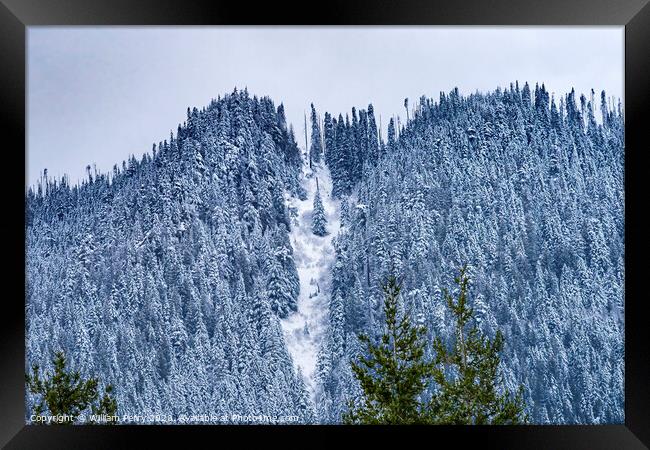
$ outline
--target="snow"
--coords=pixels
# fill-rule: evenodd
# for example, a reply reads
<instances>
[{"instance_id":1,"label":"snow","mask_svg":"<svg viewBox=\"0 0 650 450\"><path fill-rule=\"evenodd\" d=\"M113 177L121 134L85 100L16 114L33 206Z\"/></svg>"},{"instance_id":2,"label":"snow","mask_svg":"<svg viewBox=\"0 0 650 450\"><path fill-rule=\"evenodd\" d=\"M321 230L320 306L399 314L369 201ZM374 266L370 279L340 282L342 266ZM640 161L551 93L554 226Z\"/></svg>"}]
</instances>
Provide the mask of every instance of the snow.
<instances>
[{"instance_id":1,"label":"snow","mask_svg":"<svg viewBox=\"0 0 650 450\"><path fill-rule=\"evenodd\" d=\"M297 311L281 321L286 343L296 368L300 367L311 395L315 395L316 385L315 378L317 355L322 341L325 335L328 312L329 296L331 288L331 269L335 256L332 240L338 233L340 227L339 202L331 197L332 185L330 174L326 166L313 164L313 170L306 166L303 168L302 179L303 186L307 192L307 199L303 201L293 197L287 199L288 207L297 209L297 215L292 225L290 240L294 250L294 258L300 282L300 292L297 304ZM311 228L313 201L317 186L317 179L327 221L327 235L320 237L313 234Z\"/></svg>"}]
</instances>

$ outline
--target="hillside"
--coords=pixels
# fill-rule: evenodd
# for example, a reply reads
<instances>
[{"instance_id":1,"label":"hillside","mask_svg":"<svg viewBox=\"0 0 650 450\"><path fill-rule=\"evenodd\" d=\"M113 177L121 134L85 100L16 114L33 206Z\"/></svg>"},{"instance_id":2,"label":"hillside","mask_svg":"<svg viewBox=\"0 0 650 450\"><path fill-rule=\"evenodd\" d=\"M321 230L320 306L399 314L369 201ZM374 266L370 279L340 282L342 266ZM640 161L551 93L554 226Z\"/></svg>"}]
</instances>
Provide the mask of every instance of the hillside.
<instances>
[{"instance_id":1,"label":"hillside","mask_svg":"<svg viewBox=\"0 0 650 450\"><path fill-rule=\"evenodd\" d=\"M175 418L183 414L234 414L295 415L302 421L310 421L308 393L302 378L297 375L283 338L280 319L295 311L300 286L288 234L292 226L285 203L285 194L305 197L299 182L302 160L291 130L287 126L282 105L276 109L271 99L250 97L246 91L236 91L200 110L188 110L187 120L169 140L162 142L140 160L132 158L109 174L90 174L81 186L70 187L65 180L46 180L27 196L27 364L47 362L52 351L62 349L82 374L98 374L116 387L119 414L158 414Z\"/></svg>"},{"instance_id":2,"label":"hillside","mask_svg":"<svg viewBox=\"0 0 650 450\"><path fill-rule=\"evenodd\" d=\"M348 363L362 351L356 335L381 336L383 319L380 284L391 274L403 279L402 306L434 336L450 341L453 328L441 295L461 265L470 265L471 301L482 331L492 337L500 329L506 338L501 367L506 388L513 390L522 383L527 411L534 423L624 423L624 119L620 104L612 105L604 95L577 98L574 91L555 99L544 87L512 84L509 88L463 96L456 89L435 99L421 98L414 106L405 101L407 119L389 118L385 133L371 105L347 114L325 112L321 123L312 104L311 146L300 150L281 106L238 90L214 100L203 109L188 109L186 123L140 159L132 157L106 174L91 170L79 186L44 176L26 195L26 370L34 362L46 367L53 351L64 350L74 369L115 385L119 414L158 414L173 421L183 415L266 415L278 422L338 423L349 402L359 397L359 388ZM326 233L313 231L315 197L320 197ZM258 423L253 419L233 418L233 422Z\"/></svg>"},{"instance_id":3,"label":"hillside","mask_svg":"<svg viewBox=\"0 0 650 450\"><path fill-rule=\"evenodd\" d=\"M502 360L504 379L510 390L522 383L533 423L624 423L623 399L624 361L624 131L621 107L609 105L603 91L600 102L570 93L556 101L543 87L513 84L508 89L463 97L455 90L435 100L423 98L409 111L410 119L403 128L391 117L385 143L381 142L376 156L372 150L375 138L364 110L328 125L331 115L325 114L325 142L332 142L325 159L333 163L334 186L340 186L343 231L335 242L336 255L330 311L330 326L319 363L320 377L324 390L318 401L320 421L337 422L348 400L360 394L348 363L359 353L358 332L379 337L382 323L380 283L391 273L403 279L404 307L435 336L451 338L452 324L441 295L443 289L453 287L453 276L462 265L469 263L473 304L482 328L489 336L501 329L507 342Z\"/></svg>"}]
</instances>

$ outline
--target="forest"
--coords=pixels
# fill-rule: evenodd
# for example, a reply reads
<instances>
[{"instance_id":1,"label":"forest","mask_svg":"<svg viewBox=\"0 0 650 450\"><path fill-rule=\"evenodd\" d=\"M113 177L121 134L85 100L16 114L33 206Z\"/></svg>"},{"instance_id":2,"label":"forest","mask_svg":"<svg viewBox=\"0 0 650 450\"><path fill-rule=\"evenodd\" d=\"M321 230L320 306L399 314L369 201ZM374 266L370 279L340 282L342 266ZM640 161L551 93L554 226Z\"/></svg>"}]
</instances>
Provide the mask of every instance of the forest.
<instances>
[{"instance_id":1,"label":"forest","mask_svg":"<svg viewBox=\"0 0 650 450\"><path fill-rule=\"evenodd\" d=\"M523 386L523 398L531 423L624 423L624 118L621 103L614 104L605 94L576 97L574 90L556 99L542 85L512 83L508 88L462 96L457 88L435 99L422 97L414 104L404 101L406 120L390 117L384 140L382 118L375 117L373 106L320 116L312 104L310 140L302 150L280 104L236 89L201 109L191 108L177 132L138 159L133 156L106 174L87 167L87 178L78 185L44 175L26 194L26 372L35 362L47 368L52 355L63 350L73 368L85 376L97 376L113 386L119 414L183 415L262 414L274 417L297 417L300 423L341 423L351 402L358 402L362 392L352 367L364 352L360 334L376 340L384 331L382 283L391 276L402 280L401 306L427 333L424 352L429 360L435 353L434 342L450 343L455 329L443 297L459 267L468 265L472 306L478 329L487 336L504 335L501 369L504 388L512 392ZM335 254L330 273L324 338L319 346L313 392L289 350L280 323L297 312L301 284L290 235L298 224L291 200L313 201L316 221L309 225L316 236L331 234ZM305 167L313 165L331 173L332 192L304 189ZM321 210L330 196L339 206L341 229L328 229ZM27 393L27 412L38 400Z\"/></svg>"}]
</instances>

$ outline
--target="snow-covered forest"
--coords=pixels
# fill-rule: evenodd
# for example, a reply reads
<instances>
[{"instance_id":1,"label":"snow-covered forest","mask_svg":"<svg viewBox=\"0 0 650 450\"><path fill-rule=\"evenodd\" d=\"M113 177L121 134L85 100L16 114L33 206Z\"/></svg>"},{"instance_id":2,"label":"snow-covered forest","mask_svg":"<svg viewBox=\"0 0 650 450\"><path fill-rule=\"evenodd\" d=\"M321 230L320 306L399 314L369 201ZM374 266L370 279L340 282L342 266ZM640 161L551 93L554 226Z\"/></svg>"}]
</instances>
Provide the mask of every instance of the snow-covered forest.
<instances>
[{"instance_id":1,"label":"snow-covered forest","mask_svg":"<svg viewBox=\"0 0 650 450\"><path fill-rule=\"evenodd\" d=\"M603 95L576 98L575 91L554 99L543 86L513 83L509 88L463 96L456 89L435 99L404 100L404 114L389 119L385 129L371 106L348 113L311 111L310 141L302 150L280 104L236 90L201 109L188 109L186 123L140 159L132 157L106 174L91 170L79 186L44 176L27 194L26 371L34 362L47 368L52 352L63 349L75 369L115 385L119 414L262 415L291 418L301 423L338 423L349 402L361 394L349 364L362 351L357 333L378 336L382 332L381 283L390 273L403 279L403 307L434 336L450 339L453 330L442 297L442 289L452 287L454 274L466 262L470 267L472 304L484 333L504 332L502 374L508 389L523 384L527 411L534 423L623 423L624 362L624 120L621 107ZM35 400L27 395L28 410Z\"/></svg>"},{"instance_id":2,"label":"snow-covered forest","mask_svg":"<svg viewBox=\"0 0 650 450\"><path fill-rule=\"evenodd\" d=\"M304 380L296 374L283 337L280 319L295 310L300 287L289 236L291 224L283 193L305 197L299 183L301 156L281 105L276 109L271 99L250 97L246 91L235 92L211 103L207 108L188 110L187 122L140 161L133 158L109 174L90 174L81 186L69 186L66 182L46 179L36 192L29 191L27 202L27 360L45 365L52 351L62 348L82 374L97 374L115 386L119 414L160 414L176 416L183 414L294 415L302 421L312 421L311 406Z\"/></svg>"}]
</instances>

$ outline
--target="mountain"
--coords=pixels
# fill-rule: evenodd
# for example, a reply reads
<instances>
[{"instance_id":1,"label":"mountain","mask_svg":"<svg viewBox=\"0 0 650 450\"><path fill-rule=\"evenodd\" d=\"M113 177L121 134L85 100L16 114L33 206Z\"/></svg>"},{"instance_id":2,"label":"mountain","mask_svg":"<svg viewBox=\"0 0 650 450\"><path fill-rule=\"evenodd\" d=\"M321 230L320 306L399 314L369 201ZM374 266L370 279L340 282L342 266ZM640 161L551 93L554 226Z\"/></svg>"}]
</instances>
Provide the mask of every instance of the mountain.
<instances>
[{"instance_id":1,"label":"mountain","mask_svg":"<svg viewBox=\"0 0 650 450\"><path fill-rule=\"evenodd\" d=\"M292 132L287 126L282 104L276 109L271 99L251 97L246 91L236 91L200 110L188 110L187 120L169 140L162 142L140 160L132 158L109 174L88 174L88 179L78 186L45 178L36 190L30 190L26 198L27 244L27 365L46 362L53 351L63 350L81 374L101 374L102 379L115 385L119 413L179 418L182 414L296 416L302 421L311 421L311 408L303 378L296 373L284 341L279 319L295 310L300 284L289 243L290 220L284 194L305 197L299 181L302 160Z\"/></svg>"},{"instance_id":2,"label":"mountain","mask_svg":"<svg viewBox=\"0 0 650 450\"><path fill-rule=\"evenodd\" d=\"M570 92L556 100L544 87L512 84L509 88L463 96L455 89L435 100L423 97L410 108L405 100L407 120L390 117L385 133L371 106L345 114L325 112L322 122L312 104L311 140L302 155L280 104L236 90L201 109L188 109L187 119L170 138L139 159L132 157L107 175L88 169L88 179L72 187L66 178L54 181L46 176L26 194L26 370L35 362L47 370L52 352L63 349L74 369L115 385L119 415L159 415L158 421L177 421L184 415L210 415L225 423L260 423L259 416L271 422L334 423L361 392L349 366L362 350L356 335L381 336L383 317L380 285L391 273L403 280L402 307L429 330L428 343L437 335L448 343L454 327L441 295L462 265L469 264L471 303L483 332L492 337L501 329L505 342L501 368L505 385L512 392L522 383L527 410L533 423L623 423L624 337L624 118L620 104L612 105L603 92L599 101ZM28 411L35 400L27 395Z\"/></svg>"},{"instance_id":3,"label":"mountain","mask_svg":"<svg viewBox=\"0 0 650 450\"><path fill-rule=\"evenodd\" d=\"M335 241L336 261L334 265L328 331L319 359L320 395L317 402L319 421L338 422L350 399L358 398L359 387L350 371L349 361L359 355L358 332L377 337L382 331L380 283L391 273L402 279L404 306L434 336L452 337L453 323L442 298L442 289L451 288L459 267L469 263L473 303L482 331L493 337L499 328L505 335L505 348L502 357L504 383L513 392L521 382L525 388L525 400L533 423L623 423L624 337L624 121L620 105L611 108L603 91L600 103L600 123L595 119L596 100L582 96L577 107L574 90L556 102L541 84L532 93L528 85L513 84L508 89L463 97L455 90L436 101L422 97L403 128L390 118L387 142L380 142L377 157L367 149L375 143L363 114L329 123L330 114L325 114L325 142L335 143L326 148L325 159L336 165L331 172L340 189L342 231Z\"/></svg>"}]
</instances>

